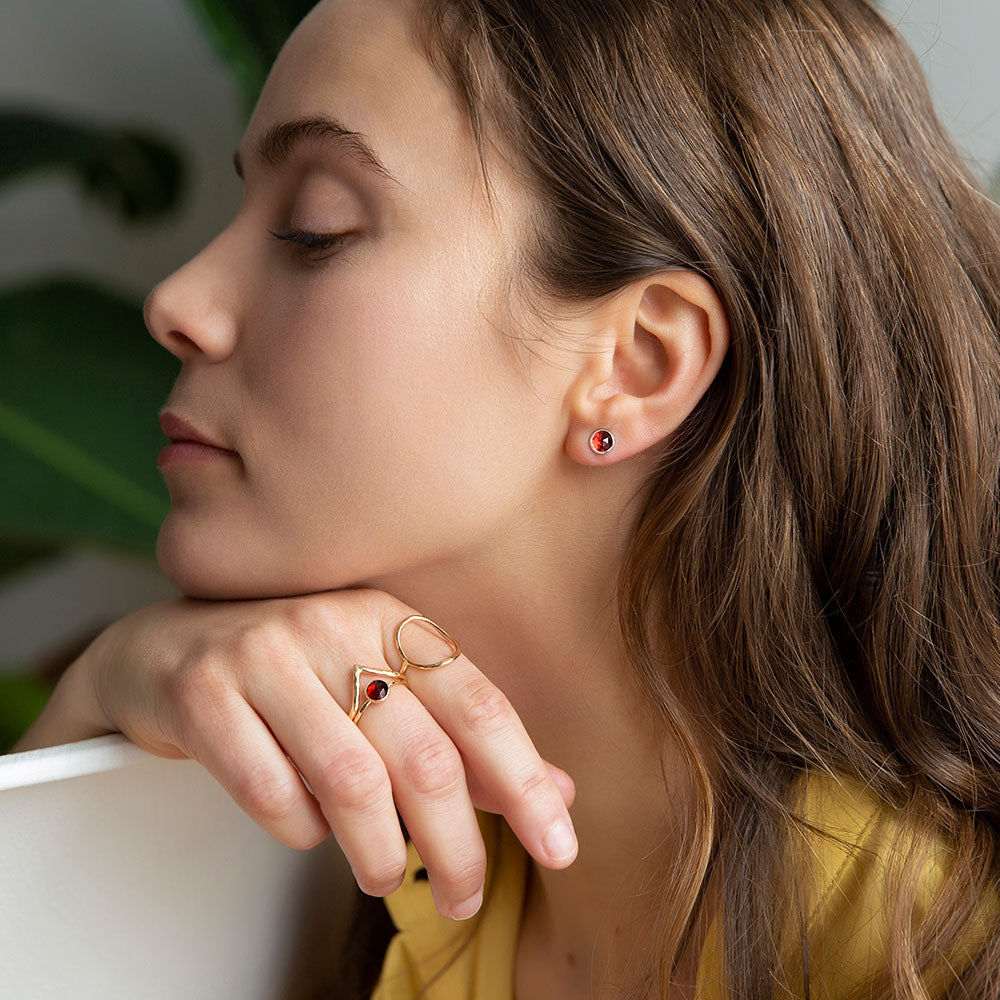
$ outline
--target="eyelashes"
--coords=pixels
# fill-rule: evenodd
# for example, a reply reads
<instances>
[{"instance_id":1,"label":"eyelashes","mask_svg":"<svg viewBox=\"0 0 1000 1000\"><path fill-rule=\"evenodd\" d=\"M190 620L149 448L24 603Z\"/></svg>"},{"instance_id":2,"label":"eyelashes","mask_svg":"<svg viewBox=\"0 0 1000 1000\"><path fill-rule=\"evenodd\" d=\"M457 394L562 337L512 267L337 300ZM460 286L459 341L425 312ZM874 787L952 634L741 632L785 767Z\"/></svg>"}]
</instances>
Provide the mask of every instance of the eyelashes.
<instances>
[{"instance_id":1,"label":"eyelashes","mask_svg":"<svg viewBox=\"0 0 1000 1000\"><path fill-rule=\"evenodd\" d=\"M304 258L310 260L320 260L333 255L354 233L316 233L290 229L280 232L268 230L271 237L278 240L287 241L301 248L300 255ZM315 254L325 254L317 259Z\"/></svg>"}]
</instances>

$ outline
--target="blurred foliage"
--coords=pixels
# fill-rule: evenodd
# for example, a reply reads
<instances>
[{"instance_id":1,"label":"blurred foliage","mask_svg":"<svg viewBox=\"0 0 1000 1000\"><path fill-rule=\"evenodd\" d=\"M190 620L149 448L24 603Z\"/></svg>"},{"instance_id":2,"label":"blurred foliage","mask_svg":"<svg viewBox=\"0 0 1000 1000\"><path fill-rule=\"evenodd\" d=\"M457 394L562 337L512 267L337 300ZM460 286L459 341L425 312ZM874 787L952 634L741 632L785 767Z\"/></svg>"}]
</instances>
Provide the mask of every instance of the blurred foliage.
<instances>
[{"instance_id":1,"label":"blurred foliage","mask_svg":"<svg viewBox=\"0 0 1000 1000\"><path fill-rule=\"evenodd\" d=\"M8 580L71 544L87 542L154 559L157 530L169 507L169 496L156 463L156 453L166 443L156 419L177 374L177 360L153 341L145 327L141 303L122 292L69 276L49 276L0 290L0 481L7 486L0 493L0 581ZM10 108L0 110L0 186L46 171L65 171L79 182L83 197L97 201L127 224L161 220L177 209L188 185L184 158L170 143L145 130L131 127L109 128L53 114ZM189 0L190 6L238 84L248 118L281 45L315 1ZM12 745L36 717L62 672L83 648L71 641L56 658L41 664L7 665L0 675L0 752Z\"/></svg>"},{"instance_id":2,"label":"blurred foliage","mask_svg":"<svg viewBox=\"0 0 1000 1000\"><path fill-rule=\"evenodd\" d=\"M18 486L0 493L0 537L24 547L29 542L45 551L67 543L92 542L145 555L152 554L158 529L170 503L154 457L164 442L156 417L176 373L176 359L148 336L139 305L86 282L56 278L0 291L0 452L0 468L4 481Z\"/></svg>"},{"instance_id":3,"label":"blurred foliage","mask_svg":"<svg viewBox=\"0 0 1000 1000\"><path fill-rule=\"evenodd\" d=\"M153 556L158 522L169 507L169 497L155 463L157 445L164 443L155 419L176 374L175 360L151 340L142 319L142 303L89 281L66 278L42 278L0 289L0 480L8 486L0 494L0 575L20 572L37 559L50 557L67 544L87 541ZM0 113L0 183L9 184L40 170L65 169L81 182L83 192L129 223L161 218L173 208L185 187L182 157L167 144L138 130L98 128L43 115L8 110Z\"/></svg>"},{"instance_id":4,"label":"blurred foliage","mask_svg":"<svg viewBox=\"0 0 1000 1000\"><path fill-rule=\"evenodd\" d=\"M68 169L78 177L86 196L102 201L108 209L130 222L157 218L176 204L186 181L183 162L171 146L146 131L132 128L116 129L101 128L34 112L7 109L0 112L0 146L4 154L0 161L0 184L8 183L21 175L49 168Z\"/></svg>"},{"instance_id":5,"label":"blurred foliage","mask_svg":"<svg viewBox=\"0 0 1000 1000\"><path fill-rule=\"evenodd\" d=\"M38 716L51 694L51 685L36 676L30 669L22 668L19 672L0 673L0 753L8 752L25 731L28 725Z\"/></svg>"},{"instance_id":6,"label":"blurred foliage","mask_svg":"<svg viewBox=\"0 0 1000 1000\"><path fill-rule=\"evenodd\" d=\"M153 342L145 328L140 303L114 290L75 278L51 277L0 290L0 481L17 485L0 493L0 576L17 572L69 544L86 541L153 556L156 533L170 503L154 457L165 442L155 419L176 375L176 359ZM99 201L126 223L155 220L175 210L186 188L186 170L181 154L152 133L139 129L101 127L35 111L0 110L0 186L43 170L66 170L80 182L83 195ZM238 0L188 0L221 57L238 80L249 115L271 66L287 36L313 5L313 0L285 3Z\"/></svg>"},{"instance_id":7,"label":"blurred foliage","mask_svg":"<svg viewBox=\"0 0 1000 1000\"><path fill-rule=\"evenodd\" d=\"M315 4L317 0L289 0L283 3L254 0L187 0L187 4L204 26L208 37L238 83L243 98L246 115L249 119L270 69L282 46L295 27Z\"/></svg>"}]
</instances>

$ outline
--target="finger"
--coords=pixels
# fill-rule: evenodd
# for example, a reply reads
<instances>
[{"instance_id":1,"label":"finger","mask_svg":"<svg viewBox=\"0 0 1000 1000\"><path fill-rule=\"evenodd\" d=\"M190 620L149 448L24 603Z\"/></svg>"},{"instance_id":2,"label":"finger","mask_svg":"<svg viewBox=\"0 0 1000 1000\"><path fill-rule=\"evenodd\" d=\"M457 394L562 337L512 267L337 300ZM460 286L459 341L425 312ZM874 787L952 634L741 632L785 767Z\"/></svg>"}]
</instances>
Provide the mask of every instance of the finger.
<instances>
[{"instance_id":1,"label":"finger","mask_svg":"<svg viewBox=\"0 0 1000 1000\"><path fill-rule=\"evenodd\" d=\"M575 784L572 778L567 772L548 761L543 761L550 771L562 795L567 808L571 807L575 799Z\"/></svg>"},{"instance_id":2,"label":"finger","mask_svg":"<svg viewBox=\"0 0 1000 1000\"><path fill-rule=\"evenodd\" d=\"M465 765L455 745L404 684L396 684L390 695L365 712L358 724L387 766L398 808L415 847L426 868L434 902L441 915L459 920L473 916L481 904L487 863L486 850L465 779Z\"/></svg>"},{"instance_id":3,"label":"finger","mask_svg":"<svg viewBox=\"0 0 1000 1000\"><path fill-rule=\"evenodd\" d=\"M309 849L324 840L330 829L315 799L305 788L299 775L263 720L234 688L219 688L210 696L203 689L198 698L183 705L178 715L182 749L206 768L225 789L244 812L278 841L297 849Z\"/></svg>"},{"instance_id":4,"label":"finger","mask_svg":"<svg viewBox=\"0 0 1000 1000\"><path fill-rule=\"evenodd\" d=\"M311 667L304 663L299 667L281 667L270 672L256 671L242 682L248 702L267 722L279 743L309 786L350 865L360 889L371 896L383 896L397 889L405 876L407 851L396 810L389 773L379 753L334 699Z\"/></svg>"},{"instance_id":5,"label":"finger","mask_svg":"<svg viewBox=\"0 0 1000 1000\"><path fill-rule=\"evenodd\" d=\"M475 808L485 812L496 813L502 813L502 805L493 795L485 790L473 770L467 768L466 779L471 799ZM571 807L575 799L575 785L568 773L550 762L543 759L543 763L547 767L560 790L563 800L567 807Z\"/></svg>"},{"instance_id":6,"label":"finger","mask_svg":"<svg viewBox=\"0 0 1000 1000\"><path fill-rule=\"evenodd\" d=\"M405 675L411 691L456 745L468 769L474 772L482 789L498 803L513 832L535 859L549 867L564 868L573 862L579 849L569 812L556 781L538 753L508 698L462 653L450 662L427 671L411 665ZM423 621L408 622L399 640L411 664L437 662L452 654L446 641ZM383 621L383 640L389 664L396 664L400 657L394 641L400 620L388 609Z\"/></svg>"}]
</instances>

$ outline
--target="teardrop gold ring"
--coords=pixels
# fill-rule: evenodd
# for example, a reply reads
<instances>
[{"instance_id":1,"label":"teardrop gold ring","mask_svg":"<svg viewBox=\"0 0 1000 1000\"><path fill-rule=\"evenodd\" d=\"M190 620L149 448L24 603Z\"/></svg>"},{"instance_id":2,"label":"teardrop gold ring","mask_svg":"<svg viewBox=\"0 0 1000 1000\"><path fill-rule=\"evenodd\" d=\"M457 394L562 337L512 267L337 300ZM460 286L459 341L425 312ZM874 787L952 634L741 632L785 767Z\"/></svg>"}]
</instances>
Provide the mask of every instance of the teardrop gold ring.
<instances>
[{"instance_id":1,"label":"teardrop gold ring","mask_svg":"<svg viewBox=\"0 0 1000 1000\"><path fill-rule=\"evenodd\" d=\"M411 666L418 669L427 670L436 668L452 662L461 654L458 642L441 627L425 616L414 614L404 619L396 629L395 638L395 645L403 661L399 673L404 676L406 668ZM400 643L400 634L403 626L408 622L417 620L425 621L444 637L454 650L452 655L435 663L423 664L410 661L403 650Z\"/></svg>"},{"instance_id":2,"label":"teardrop gold ring","mask_svg":"<svg viewBox=\"0 0 1000 1000\"><path fill-rule=\"evenodd\" d=\"M462 653L456 640L432 620L423 615L413 614L404 619L395 630L395 645L402 659L402 665L398 671L382 670L359 664L353 664L354 678L353 703L349 718L356 723L369 705L382 700L387 696L389 688L398 683L406 683L405 671L409 667L424 670L434 669L451 663ZM400 643L400 636L403 626L409 622L418 620L428 623L447 641L454 651L452 655L433 663L418 663L410 660L406 655ZM366 702L360 704L362 672L375 675L376 679L369 682L365 688Z\"/></svg>"}]
</instances>

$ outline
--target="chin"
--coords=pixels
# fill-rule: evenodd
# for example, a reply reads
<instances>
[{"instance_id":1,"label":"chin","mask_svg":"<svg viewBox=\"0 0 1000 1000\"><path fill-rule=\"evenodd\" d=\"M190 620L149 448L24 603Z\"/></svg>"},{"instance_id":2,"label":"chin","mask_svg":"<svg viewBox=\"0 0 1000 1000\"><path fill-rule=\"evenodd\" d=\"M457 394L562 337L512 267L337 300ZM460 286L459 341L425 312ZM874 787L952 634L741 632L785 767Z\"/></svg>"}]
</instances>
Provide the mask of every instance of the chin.
<instances>
[{"instance_id":1,"label":"chin","mask_svg":"<svg viewBox=\"0 0 1000 1000\"><path fill-rule=\"evenodd\" d=\"M246 595L234 593L233 582L223 574L209 571L205 567L198 565L197 560L181 558L158 542L156 553L156 561L163 574L187 597L210 600L227 600L238 599Z\"/></svg>"},{"instance_id":2,"label":"chin","mask_svg":"<svg viewBox=\"0 0 1000 1000\"><path fill-rule=\"evenodd\" d=\"M219 553L219 545L194 537L192 532L181 530L168 514L160 529L156 544L156 560L161 572L187 597L210 600L234 600L276 596L272 582L270 587L254 573L248 572L245 563L236 555ZM230 543L224 547L239 553L241 548Z\"/></svg>"},{"instance_id":3,"label":"chin","mask_svg":"<svg viewBox=\"0 0 1000 1000\"><path fill-rule=\"evenodd\" d=\"M163 574L187 597L208 600L240 600L286 598L337 589L368 589L354 579L338 579L332 576L328 565L301 565L292 554L285 557L269 556L266 545L243 540L229 532L221 539L210 533L198 533L169 514L161 525L156 544L156 561Z\"/></svg>"}]
</instances>

